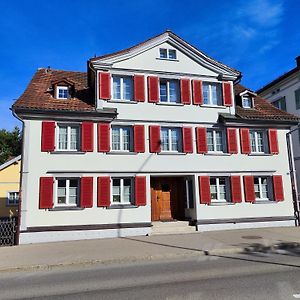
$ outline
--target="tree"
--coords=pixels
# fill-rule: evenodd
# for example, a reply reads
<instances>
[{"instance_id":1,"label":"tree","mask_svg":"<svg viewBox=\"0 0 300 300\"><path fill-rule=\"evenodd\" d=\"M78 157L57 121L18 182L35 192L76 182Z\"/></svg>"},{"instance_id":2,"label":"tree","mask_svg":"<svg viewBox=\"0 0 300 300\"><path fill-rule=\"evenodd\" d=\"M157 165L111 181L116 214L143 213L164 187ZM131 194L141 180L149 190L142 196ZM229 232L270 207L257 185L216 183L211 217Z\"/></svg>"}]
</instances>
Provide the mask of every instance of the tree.
<instances>
[{"instance_id":1,"label":"tree","mask_svg":"<svg viewBox=\"0 0 300 300\"><path fill-rule=\"evenodd\" d=\"M14 157L20 155L22 151L22 135L20 129L16 126L11 132L6 130L7 129L1 129L0 132L0 165L2 164L12 156Z\"/></svg>"}]
</instances>

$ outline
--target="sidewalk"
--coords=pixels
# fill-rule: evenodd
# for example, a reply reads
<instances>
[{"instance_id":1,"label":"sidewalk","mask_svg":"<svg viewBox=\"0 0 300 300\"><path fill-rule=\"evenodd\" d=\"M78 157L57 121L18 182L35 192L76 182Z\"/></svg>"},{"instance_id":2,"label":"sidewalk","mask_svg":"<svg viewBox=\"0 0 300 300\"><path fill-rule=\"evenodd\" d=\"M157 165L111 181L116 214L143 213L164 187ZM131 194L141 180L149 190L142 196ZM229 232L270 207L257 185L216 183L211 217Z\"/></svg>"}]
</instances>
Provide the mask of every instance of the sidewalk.
<instances>
[{"instance_id":1,"label":"sidewalk","mask_svg":"<svg viewBox=\"0 0 300 300\"><path fill-rule=\"evenodd\" d=\"M287 251L293 255L300 255L300 227L283 227L279 228L245 229L221 231L203 232L188 234L142 236L134 237L76 241L23 245L11 247L0 247L0 271L7 271L33 269L45 269L54 267L87 264L100 263L104 264L148 260L205 255L217 255L249 252L267 252L284 253Z\"/></svg>"}]
</instances>

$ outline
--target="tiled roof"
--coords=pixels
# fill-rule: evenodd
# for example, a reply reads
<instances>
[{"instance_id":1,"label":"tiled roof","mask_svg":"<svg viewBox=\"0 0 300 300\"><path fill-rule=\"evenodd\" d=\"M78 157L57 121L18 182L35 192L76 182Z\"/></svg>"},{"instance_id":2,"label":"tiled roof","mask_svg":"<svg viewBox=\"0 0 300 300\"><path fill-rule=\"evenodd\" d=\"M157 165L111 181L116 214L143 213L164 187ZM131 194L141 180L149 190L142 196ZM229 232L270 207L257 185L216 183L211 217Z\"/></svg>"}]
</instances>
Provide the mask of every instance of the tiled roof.
<instances>
[{"instance_id":1,"label":"tiled roof","mask_svg":"<svg viewBox=\"0 0 300 300\"><path fill-rule=\"evenodd\" d=\"M300 121L299 118L291 114L277 108L270 103L259 96L254 96L254 108L243 108L237 104L236 109L236 115L241 118L245 119L258 120L269 120L292 121ZM251 91L247 88L239 84L234 85L235 95L238 96L242 92L246 90Z\"/></svg>"},{"instance_id":2,"label":"tiled roof","mask_svg":"<svg viewBox=\"0 0 300 300\"><path fill-rule=\"evenodd\" d=\"M14 103L13 108L20 109L20 108L27 109L51 110L82 111L94 111L95 107L91 92L87 85L87 72L79 72L56 70L51 70L42 68L44 69L38 69L24 92L16 102ZM73 97L67 100L57 99L53 98L53 91L50 90L53 82L56 82L65 79L74 82L75 86L74 85L75 91Z\"/></svg>"}]
</instances>

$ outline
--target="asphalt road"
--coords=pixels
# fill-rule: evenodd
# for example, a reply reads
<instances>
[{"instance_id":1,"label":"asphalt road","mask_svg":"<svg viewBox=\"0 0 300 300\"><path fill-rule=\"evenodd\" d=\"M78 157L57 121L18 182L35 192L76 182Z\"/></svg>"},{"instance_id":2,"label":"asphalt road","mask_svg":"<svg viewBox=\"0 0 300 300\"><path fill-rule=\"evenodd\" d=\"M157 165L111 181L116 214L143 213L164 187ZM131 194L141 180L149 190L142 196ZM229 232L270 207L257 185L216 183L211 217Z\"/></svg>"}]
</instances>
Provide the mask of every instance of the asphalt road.
<instances>
[{"instance_id":1,"label":"asphalt road","mask_svg":"<svg viewBox=\"0 0 300 300\"><path fill-rule=\"evenodd\" d=\"M118 265L94 265L79 267L38 271L14 272L8 273L4 272L0 274L0 299L115 299L140 299L144 300L151 299L167 299L171 300L180 299L190 300L194 299L243 300L259 299L276 300L300 299L300 258L289 254L281 255L253 255L246 255L202 256L198 258L191 258L162 261L139 262L128 264L123 263Z\"/></svg>"}]
</instances>

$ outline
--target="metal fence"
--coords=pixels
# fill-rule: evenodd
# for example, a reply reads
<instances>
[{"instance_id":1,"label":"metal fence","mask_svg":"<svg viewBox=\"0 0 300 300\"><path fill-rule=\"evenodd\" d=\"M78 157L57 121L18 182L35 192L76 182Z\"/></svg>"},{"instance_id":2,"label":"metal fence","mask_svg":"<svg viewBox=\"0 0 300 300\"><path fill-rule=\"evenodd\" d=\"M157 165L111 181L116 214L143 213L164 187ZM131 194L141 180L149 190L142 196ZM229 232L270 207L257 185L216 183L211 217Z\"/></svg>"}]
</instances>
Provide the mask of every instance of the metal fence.
<instances>
[{"instance_id":1,"label":"metal fence","mask_svg":"<svg viewBox=\"0 0 300 300\"><path fill-rule=\"evenodd\" d=\"M17 222L17 217L13 217L11 218L0 218L0 247L3 246L11 246L16 244L16 240Z\"/></svg>"}]
</instances>

